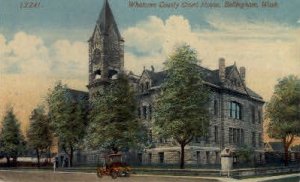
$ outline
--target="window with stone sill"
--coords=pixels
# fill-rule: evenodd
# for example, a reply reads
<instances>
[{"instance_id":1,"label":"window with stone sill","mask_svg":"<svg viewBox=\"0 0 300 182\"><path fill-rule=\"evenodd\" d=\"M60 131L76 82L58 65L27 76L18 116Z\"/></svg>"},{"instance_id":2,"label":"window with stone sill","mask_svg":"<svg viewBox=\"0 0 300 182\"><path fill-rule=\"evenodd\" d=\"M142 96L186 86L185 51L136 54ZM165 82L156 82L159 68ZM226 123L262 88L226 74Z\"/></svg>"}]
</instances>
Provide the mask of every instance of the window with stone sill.
<instances>
[{"instance_id":1,"label":"window with stone sill","mask_svg":"<svg viewBox=\"0 0 300 182\"><path fill-rule=\"evenodd\" d=\"M240 104L236 102L231 102L229 103L230 113L230 117L234 119L237 119L242 120L242 108L241 104Z\"/></svg>"},{"instance_id":2,"label":"window with stone sill","mask_svg":"<svg viewBox=\"0 0 300 182\"><path fill-rule=\"evenodd\" d=\"M243 145L244 143L244 130L239 128L229 128L229 144L239 145Z\"/></svg>"}]
</instances>

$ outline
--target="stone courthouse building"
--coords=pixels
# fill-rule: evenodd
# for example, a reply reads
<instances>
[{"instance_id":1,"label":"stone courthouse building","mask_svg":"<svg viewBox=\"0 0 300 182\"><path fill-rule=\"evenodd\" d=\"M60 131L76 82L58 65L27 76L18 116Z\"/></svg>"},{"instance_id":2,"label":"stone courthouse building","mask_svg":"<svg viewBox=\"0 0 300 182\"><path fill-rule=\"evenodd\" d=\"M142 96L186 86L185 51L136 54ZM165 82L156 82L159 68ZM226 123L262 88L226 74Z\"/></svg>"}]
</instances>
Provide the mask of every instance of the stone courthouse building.
<instances>
[{"instance_id":1,"label":"stone courthouse building","mask_svg":"<svg viewBox=\"0 0 300 182\"><path fill-rule=\"evenodd\" d=\"M198 66L199 72L203 74L206 85L210 87L212 91L211 100L209 104L209 112L211 116L208 136L195 138L193 142L186 147L186 155L185 159L187 164L220 164L220 153L225 147L230 148L235 151L244 146L252 147L255 151L257 160L264 160L263 144L262 140L263 126L262 110L264 102L263 98L247 87L246 80L246 69L243 67L239 68L235 65L226 66L225 59L221 58L219 61L219 69L215 70L211 70ZM117 79L117 75L124 72L124 41L120 34L109 3L105 0L104 4L92 35L88 42L89 44L89 82L88 86L90 99L93 99L93 95L104 87L110 80ZM166 77L166 71L155 71L154 66L149 69L144 69L142 75L138 76L129 73L131 83L137 93L138 108L137 115L148 127L149 131L149 147L137 154L136 159L140 162L146 164L174 164L179 162L180 150L179 145L170 139L159 138L152 130L154 121L153 114L155 111L154 104L156 96L160 93L160 88ZM95 156L86 156L91 160L95 160Z\"/></svg>"}]
</instances>

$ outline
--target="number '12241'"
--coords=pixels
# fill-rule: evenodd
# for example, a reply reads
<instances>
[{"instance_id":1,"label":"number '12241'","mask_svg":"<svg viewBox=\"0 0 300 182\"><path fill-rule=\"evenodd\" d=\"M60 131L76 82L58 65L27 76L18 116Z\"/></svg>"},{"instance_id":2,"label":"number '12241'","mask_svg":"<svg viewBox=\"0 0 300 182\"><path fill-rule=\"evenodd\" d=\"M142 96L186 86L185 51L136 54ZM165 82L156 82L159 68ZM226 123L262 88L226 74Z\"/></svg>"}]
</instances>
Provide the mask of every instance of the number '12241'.
<instances>
[{"instance_id":1,"label":"number '12241'","mask_svg":"<svg viewBox=\"0 0 300 182\"><path fill-rule=\"evenodd\" d=\"M40 2L36 2L26 1L25 2L21 2L20 4L20 8L22 9L29 8L40 8L41 3Z\"/></svg>"}]
</instances>

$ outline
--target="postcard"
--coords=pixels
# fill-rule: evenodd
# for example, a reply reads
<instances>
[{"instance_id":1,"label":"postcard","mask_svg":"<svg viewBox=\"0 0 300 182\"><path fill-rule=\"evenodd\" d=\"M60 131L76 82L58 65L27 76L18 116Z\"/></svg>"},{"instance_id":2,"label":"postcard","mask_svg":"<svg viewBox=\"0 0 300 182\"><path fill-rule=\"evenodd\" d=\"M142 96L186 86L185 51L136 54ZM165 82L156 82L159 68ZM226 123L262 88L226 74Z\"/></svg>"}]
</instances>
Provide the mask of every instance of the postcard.
<instances>
[{"instance_id":1,"label":"postcard","mask_svg":"<svg viewBox=\"0 0 300 182\"><path fill-rule=\"evenodd\" d=\"M97 180L96 174L115 178L129 175L129 168L136 172L129 177L137 181L142 179L160 181L171 181L176 173L183 180L197 181L195 174L209 180L225 180L219 174L238 178L259 175L265 180L274 180L275 178L264 178L271 166L277 166L280 174L288 172L278 166L289 165L290 171L299 172L300 154L300 140L297 134L288 135L283 140L270 133L270 107L278 84L286 78L299 83L300 71L300 1L294 0L97 0L0 0L0 125L2 129L0 133L0 165L3 169L12 168L8 171L0 171L0 181L33 181L41 178L32 179L30 173L14 173L16 169L30 166L46 168L49 172L43 173L48 180L65 181L75 179L77 174L69 174L69 179L61 173L68 169L93 171L95 176L81 176L80 180ZM211 91L208 97L193 90L203 88L189 85L189 78L195 82L194 68L201 74L202 83ZM108 161L122 160L129 164L128 171L116 173ZM116 81L121 79L125 76L131 88L115 86L123 92L105 92L107 88L111 89ZM65 97L58 97L65 87L73 104L84 103L75 107L62 104ZM34 125L34 121L49 121L49 137L42 123ZM120 129L119 124L109 127L105 123L117 123L124 122L127 127ZM129 99L131 89L134 93L134 104ZM245 166L251 168L247 174L241 174ZM193 59L197 60L193 68L187 68ZM8 137L15 130L19 138ZM299 176L292 174L289 179L299 180ZM189 90L189 95L180 100L182 95L186 94L185 90ZM173 66L180 58L181 62L179 67ZM140 122L145 128L141 129L138 124L132 122ZM122 95L123 100L114 102L117 98ZM109 148L112 153L102 152ZM194 172L186 172L183 168L189 169ZM43 143L37 146L33 141ZM204 172L211 170L211 176ZM160 178L157 172L166 176ZM207 99L206 105L200 105ZM257 168L262 168L261 172L257 172ZM51 170L57 170L55 176ZM51 135L55 138L48 141ZM106 169L98 168L106 165ZM183 64L186 57L190 58ZM136 135L134 130L141 132ZM33 139L35 135L41 135Z\"/></svg>"}]
</instances>

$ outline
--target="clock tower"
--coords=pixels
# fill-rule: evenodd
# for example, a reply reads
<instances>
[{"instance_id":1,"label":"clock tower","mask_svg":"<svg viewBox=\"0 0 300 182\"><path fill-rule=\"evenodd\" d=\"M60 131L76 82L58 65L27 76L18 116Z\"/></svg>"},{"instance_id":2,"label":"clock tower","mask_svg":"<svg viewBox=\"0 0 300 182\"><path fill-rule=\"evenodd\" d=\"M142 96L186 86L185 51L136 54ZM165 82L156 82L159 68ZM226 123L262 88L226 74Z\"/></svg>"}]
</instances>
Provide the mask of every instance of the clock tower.
<instances>
[{"instance_id":1,"label":"clock tower","mask_svg":"<svg viewBox=\"0 0 300 182\"><path fill-rule=\"evenodd\" d=\"M120 34L110 6L108 0L104 0L104 3L92 35L88 42L89 44L89 86L88 84L90 98L97 92L102 90L105 85L109 84L112 80L117 78L119 74L123 72L124 68L124 41Z\"/></svg>"}]
</instances>

